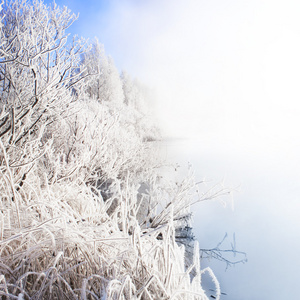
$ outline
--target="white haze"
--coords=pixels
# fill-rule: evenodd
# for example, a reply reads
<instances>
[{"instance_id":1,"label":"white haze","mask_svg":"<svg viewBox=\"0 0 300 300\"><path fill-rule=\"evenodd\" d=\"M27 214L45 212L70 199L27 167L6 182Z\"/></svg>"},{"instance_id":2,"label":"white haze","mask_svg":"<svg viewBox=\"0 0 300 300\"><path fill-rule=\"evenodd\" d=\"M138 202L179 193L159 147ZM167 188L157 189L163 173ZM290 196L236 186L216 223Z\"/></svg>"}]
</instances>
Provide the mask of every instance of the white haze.
<instances>
[{"instance_id":1,"label":"white haze","mask_svg":"<svg viewBox=\"0 0 300 300\"><path fill-rule=\"evenodd\" d=\"M157 105L161 120L167 133L174 136L190 136L205 137L206 142L217 140L240 147L251 147L256 151L268 149L289 150L287 145L300 146L295 137L299 124L299 91L298 84L300 77L300 37L299 4L291 1L189 1L115 1L110 14L106 16L105 28L101 28L102 40L120 68L125 68L158 89L159 99Z\"/></svg>"},{"instance_id":2,"label":"white haze","mask_svg":"<svg viewBox=\"0 0 300 300\"><path fill-rule=\"evenodd\" d=\"M193 162L197 174L216 181L225 177L227 183L241 186L240 193L235 195L236 203L235 211L224 210L208 205L195 208L198 212L195 224L197 236L202 240L210 236L212 242L223 235L224 231L236 232L240 249L248 252L249 262L222 275L220 268L217 272L229 299L275 299L289 295L293 297L292 288L299 274L296 253L300 251L299 238L299 186L300 140L299 136L300 120L299 90L300 74L300 1L273 1L209 0L155 1L114 1L103 21L106 25L100 29L101 40L118 65L157 89L158 98L156 106L164 130L168 136L191 138L198 141L179 146L176 153Z\"/></svg>"}]
</instances>

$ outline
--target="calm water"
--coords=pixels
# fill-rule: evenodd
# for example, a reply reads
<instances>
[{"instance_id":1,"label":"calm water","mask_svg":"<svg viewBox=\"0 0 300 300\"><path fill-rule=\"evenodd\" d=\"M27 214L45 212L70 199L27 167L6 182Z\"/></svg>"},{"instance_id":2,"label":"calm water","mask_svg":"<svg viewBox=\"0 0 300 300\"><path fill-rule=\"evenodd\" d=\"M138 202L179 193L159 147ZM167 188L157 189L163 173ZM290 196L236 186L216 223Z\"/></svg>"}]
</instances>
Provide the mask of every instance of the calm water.
<instances>
[{"instance_id":1,"label":"calm water","mask_svg":"<svg viewBox=\"0 0 300 300\"><path fill-rule=\"evenodd\" d=\"M298 219L300 215L300 162L298 152L287 149L279 151L251 151L246 148L235 149L232 145L219 145L215 143L207 144L200 141L182 140L175 140L163 143L163 148L168 161L179 163L182 174L186 172L188 162L192 164L197 180L207 179L207 185L202 187L203 192L212 184L223 182L225 186L234 188L233 199L229 197L225 198L227 204L225 208L219 200L199 203L192 207L194 218L194 232L200 243L200 248L213 248L220 242L227 231L229 237L222 248L229 248L235 232L237 250L247 252L248 262L245 264L238 264L226 270L226 264L214 260L202 262L202 267L211 266L220 282L222 290L227 294L220 298L226 300L287 299L295 299L299 297L296 290L300 273L300 223ZM208 287L210 283L204 280Z\"/></svg>"}]
</instances>

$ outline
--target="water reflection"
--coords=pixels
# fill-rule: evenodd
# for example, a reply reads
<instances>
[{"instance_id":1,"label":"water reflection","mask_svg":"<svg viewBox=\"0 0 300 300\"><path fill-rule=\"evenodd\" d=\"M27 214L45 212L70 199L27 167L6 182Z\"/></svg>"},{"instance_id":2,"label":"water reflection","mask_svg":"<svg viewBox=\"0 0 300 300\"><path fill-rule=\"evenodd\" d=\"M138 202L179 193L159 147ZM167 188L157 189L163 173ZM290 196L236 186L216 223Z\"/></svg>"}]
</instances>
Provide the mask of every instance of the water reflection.
<instances>
[{"instance_id":1,"label":"water reflection","mask_svg":"<svg viewBox=\"0 0 300 300\"><path fill-rule=\"evenodd\" d=\"M297 258L300 250L300 228L298 218L300 211L300 174L298 157L296 153L287 155L283 151L263 152L235 151L230 147L217 147L194 140L175 140L162 143L168 160L179 164L182 174L186 174L187 164L192 164L197 181L206 177L206 181L212 183L223 182L225 186L232 187L238 191L234 193L234 206L230 205L232 199L228 198L226 208L218 201L204 202L194 205L192 209L194 216L194 233L200 244L200 248L212 248L221 240L226 232L231 236L235 233L238 250L247 252L248 260L246 264L236 265L225 272L226 264L216 260L202 261L202 266L210 265L220 281L222 289L227 295L223 299L237 300L270 299L285 299L294 297L293 291L299 277L300 262ZM230 249L230 242L229 238L227 245ZM209 285L204 278L204 284Z\"/></svg>"}]
</instances>

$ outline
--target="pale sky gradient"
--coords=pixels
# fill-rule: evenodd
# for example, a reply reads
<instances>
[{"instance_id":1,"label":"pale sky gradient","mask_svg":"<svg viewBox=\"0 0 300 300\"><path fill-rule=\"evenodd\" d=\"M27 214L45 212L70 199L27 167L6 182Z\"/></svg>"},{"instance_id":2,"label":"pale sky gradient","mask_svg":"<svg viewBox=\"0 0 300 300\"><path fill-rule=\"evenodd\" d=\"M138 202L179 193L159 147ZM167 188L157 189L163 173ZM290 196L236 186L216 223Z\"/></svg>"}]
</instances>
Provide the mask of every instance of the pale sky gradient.
<instances>
[{"instance_id":1,"label":"pale sky gradient","mask_svg":"<svg viewBox=\"0 0 300 300\"><path fill-rule=\"evenodd\" d=\"M156 87L159 92L158 110L167 133L182 136L203 136L248 147L272 147L285 148L287 144L299 145L295 139L300 123L299 87L300 71L300 1L197 1L173 1L114 1L106 17L105 28L100 29L102 34L105 46L115 59L118 66L139 77L147 83Z\"/></svg>"}]
</instances>

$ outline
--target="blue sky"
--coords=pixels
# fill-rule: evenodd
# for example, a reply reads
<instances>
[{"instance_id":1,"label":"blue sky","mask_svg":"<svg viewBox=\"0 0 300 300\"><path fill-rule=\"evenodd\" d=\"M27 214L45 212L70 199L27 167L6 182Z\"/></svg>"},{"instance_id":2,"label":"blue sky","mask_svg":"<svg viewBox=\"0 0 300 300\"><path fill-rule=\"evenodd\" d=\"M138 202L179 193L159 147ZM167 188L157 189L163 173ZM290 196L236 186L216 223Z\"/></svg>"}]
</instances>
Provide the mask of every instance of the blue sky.
<instances>
[{"instance_id":1,"label":"blue sky","mask_svg":"<svg viewBox=\"0 0 300 300\"><path fill-rule=\"evenodd\" d=\"M70 32L86 38L92 39L96 36L101 35L101 28L105 26L105 16L111 5L113 1L106 0L102 1L92 0L87 1L73 0L57 0L56 3L60 6L67 6L71 11L77 15L79 14L79 19L70 28ZM54 2L50 0L48 0L43 3L51 4Z\"/></svg>"}]
</instances>

